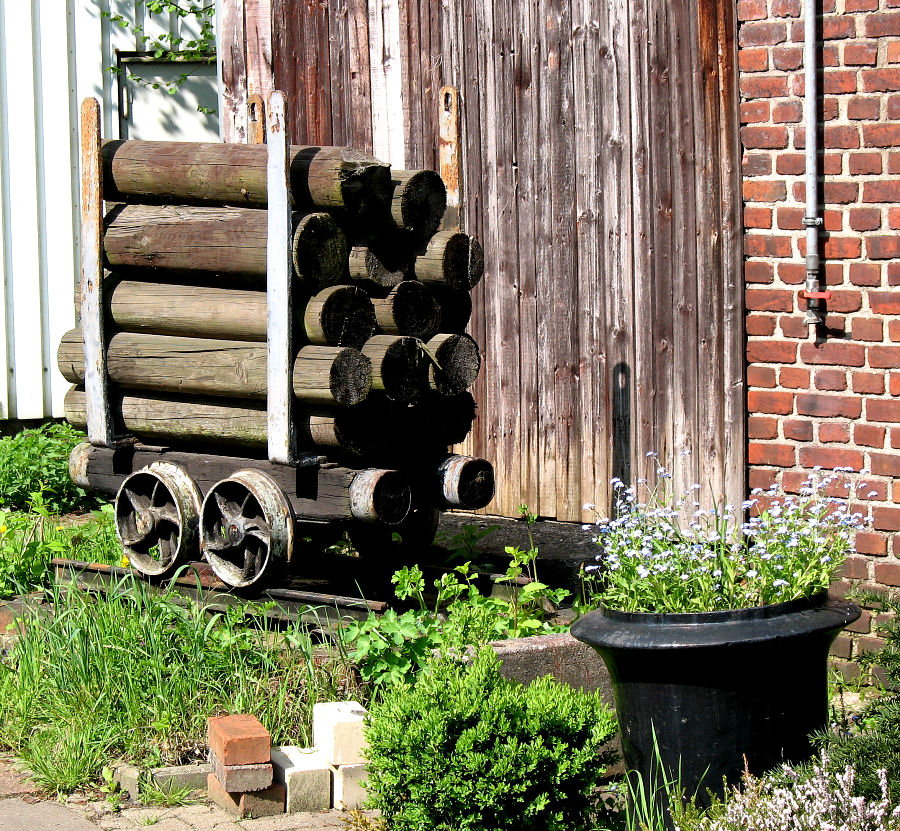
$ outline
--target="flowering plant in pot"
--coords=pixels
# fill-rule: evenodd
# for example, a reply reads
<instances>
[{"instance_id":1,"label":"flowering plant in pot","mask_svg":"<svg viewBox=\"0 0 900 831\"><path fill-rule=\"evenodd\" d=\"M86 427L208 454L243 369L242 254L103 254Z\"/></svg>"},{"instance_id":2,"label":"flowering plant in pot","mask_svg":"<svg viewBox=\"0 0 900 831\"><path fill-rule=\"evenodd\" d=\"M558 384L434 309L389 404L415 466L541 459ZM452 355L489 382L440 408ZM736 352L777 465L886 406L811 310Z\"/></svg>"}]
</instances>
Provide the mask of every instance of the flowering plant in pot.
<instances>
[{"instance_id":1,"label":"flowering plant in pot","mask_svg":"<svg viewBox=\"0 0 900 831\"><path fill-rule=\"evenodd\" d=\"M656 482L639 482L641 492L614 479L614 516L598 518L592 529L601 551L595 571L588 578L588 599L600 607L577 620L571 634L597 649L610 670L626 766L642 776L644 783L677 780L686 793L722 792L726 784L737 785L746 766L759 773L784 761L799 761L813 754L808 735L827 723L827 652L837 632L861 614L851 602L828 597L828 586L849 552L863 517L851 509L855 485L842 470L825 476L816 471L795 496L774 488L743 504L740 518L730 505L704 510L695 498L699 485L680 495L672 494L670 473L658 465ZM743 512L755 509L756 515L744 521Z\"/></svg>"}]
</instances>

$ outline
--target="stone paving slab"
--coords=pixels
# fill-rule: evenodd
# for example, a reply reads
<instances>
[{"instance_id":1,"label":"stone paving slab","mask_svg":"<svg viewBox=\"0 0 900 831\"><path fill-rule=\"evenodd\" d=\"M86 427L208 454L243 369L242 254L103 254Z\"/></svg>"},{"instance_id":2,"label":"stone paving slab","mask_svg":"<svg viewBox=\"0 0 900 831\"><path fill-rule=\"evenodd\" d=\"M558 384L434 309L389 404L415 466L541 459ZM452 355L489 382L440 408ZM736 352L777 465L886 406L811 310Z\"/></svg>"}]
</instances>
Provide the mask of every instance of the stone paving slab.
<instances>
[{"instance_id":1,"label":"stone paving slab","mask_svg":"<svg viewBox=\"0 0 900 831\"><path fill-rule=\"evenodd\" d=\"M79 812L57 802L26 802L20 798L0 799L0 831L95 831L98 827L83 817Z\"/></svg>"}]
</instances>

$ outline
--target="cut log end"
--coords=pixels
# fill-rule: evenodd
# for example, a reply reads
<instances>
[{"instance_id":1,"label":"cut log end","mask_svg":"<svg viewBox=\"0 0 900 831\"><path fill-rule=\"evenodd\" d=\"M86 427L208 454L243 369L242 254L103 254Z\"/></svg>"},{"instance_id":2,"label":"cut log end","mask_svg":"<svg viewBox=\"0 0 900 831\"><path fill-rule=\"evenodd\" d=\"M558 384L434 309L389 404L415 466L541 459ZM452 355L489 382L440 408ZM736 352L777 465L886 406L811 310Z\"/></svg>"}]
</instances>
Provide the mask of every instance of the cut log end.
<instances>
[{"instance_id":1,"label":"cut log end","mask_svg":"<svg viewBox=\"0 0 900 831\"><path fill-rule=\"evenodd\" d=\"M428 372L429 386L441 395L452 396L462 393L474 383L480 369L481 360L477 344L470 336L463 334L448 334L444 333L436 336L427 342L425 349L432 362Z\"/></svg>"},{"instance_id":2,"label":"cut log end","mask_svg":"<svg viewBox=\"0 0 900 831\"><path fill-rule=\"evenodd\" d=\"M343 278L348 255L347 242L341 229L330 215L321 212L308 214L299 219L293 236L292 257L295 273L300 283L314 290L333 285Z\"/></svg>"},{"instance_id":3,"label":"cut log end","mask_svg":"<svg viewBox=\"0 0 900 831\"><path fill-rule=\"evenodd\" d=\"M437 303L426 286L416 281L405 280L400 283L384 298L373 300L378 327L383 333L414 337L424 341L429 339L440 329L440 311Z\"/></svg>"},{"instance_id":4,"label":"cut log end","mask_svg":"<svg viewBox=\"0 0 900 831\"><path fill-rule=\"evenodd\" d=\"M449 456L438 468L441 502L448 507L473 510L485 507L494 496L495 482L494 471L491 463L483 459L466 456Z\"/></svg>"},{"instance_id":5,"label":"cut log end","mask_svg":"<svg viewBox=\"0 0 900 831\"><path fill-rule=\"evenodd\" d=\"M398 402L412 401L419 396L421 390L424 359L421 342L411 337L384 335L376 335L367 342L362 351L372 361L372 389L382 390L389 399Z\"/></svg>"},{"instance_id":6,"label":"cut log end","mask_svg":"<svg viewBox=\"0 0 900 831\"><path fill-rule=\"evenodd\" d=\"M427 240L437 232L446 209L447 199L446 188L440 176L433 170L405 170L392 172L393 195L392 206L392 215L397 226L409 232L421 240Z\"/></svg>"},{"instance_id":7,"label":"cut log end","mask_svg":"<svg viewBox=\"0 0 900 831\"><path fill-rule=\"evenodd\" d=\"M359 472L351 482L349 490L351 513L354 518L363 522L382 522L391 526L400 522L409 514L412 498L410 486L404 474L398 471L373 469Z\"/></svg>"},{"instance_id":8,"label":"cut log end","mask_svg":"<svg viewBox=\"0 0 900 831\"><path fill-rule=\"evenodd\" d=\"M432 237L425 250L416 257L415 266L416 278L423 282L442 284L454 289L470 291L482 278L484 271L484 257L483 250L479 242L466 234L455 231L441 231Z\"/></svg>"},{"instance_id":9,"label":"cut log end","mask_svg":"<svg viewBox=\"0 0 900 831\"><path fill-rule=\"evenodd\" d=\"M372 365L370 359L360 351L350 348L342 348L332 364L330 381L332 394L339 405L350 407L361 403L368 395L371 388Z\"/></svg>"},{"instance_id":10,"label":"cut log end","mask_svg":"<svg viewBox=\"0 0 900 831\"><path fill-rule=\"evenodd\" d=\"M350 251L348 259L348 268L351 279L358 281L377 290L388 290L398 285L404 278L405 269L402 264L385 262L387 258L383 258L366 246L354 246Z\"/></svg>"},{"instance_id":11,"label":"cut log end","mask_svg":"<svg viewBox=\"0 0 900 831\"><path fill-rule=\"evenodd\" d=\"M321 291L310 300L304 313L304 325L307 337L311 343L316 344L361 348L375 331L376 315L372 302L363 290L353 286L332 286Z\"/></svg>"},{"instance_id":12,"label":"cut log end","mask_svg":"<svg viewBox=\"0 0 900 831\"><path fill-rule=\"evenodd\" d=\"M440 310L440 332L460 334L464 333L471 317L472 311L472 301L470 293L466 290L452 288L442 285L433 283L428 286Z\"/></svg>"}]
</instances>

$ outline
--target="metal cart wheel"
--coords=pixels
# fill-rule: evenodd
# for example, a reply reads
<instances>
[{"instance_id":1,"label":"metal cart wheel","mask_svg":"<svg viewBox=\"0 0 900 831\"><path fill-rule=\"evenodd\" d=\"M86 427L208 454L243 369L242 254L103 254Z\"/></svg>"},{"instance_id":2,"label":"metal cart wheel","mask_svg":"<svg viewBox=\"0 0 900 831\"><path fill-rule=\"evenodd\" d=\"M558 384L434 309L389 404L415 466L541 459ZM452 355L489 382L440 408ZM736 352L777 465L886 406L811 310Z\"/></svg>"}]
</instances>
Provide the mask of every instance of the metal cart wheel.
<instances>
[{"instance_id":1,"label":"metal cart wheel","mask_svg":"<svg viewBox=\"0 0 900 831\"><path fill-rule=\"evenodd\" d=\"M191 477L178 465L166 462L157 462L133 473L123 481L115 499L115 528L124 552L133 568L147 577L165 576L196 554L198 525L201 506L201 494Z\"/></svg>"},{"instance_id":2,"label":"metal cart wheel","mask_svg":"<svg viewBox=\"0 0 900 831\"><path fill-rule=\"evenodd\" d=\"M290 503L277 484L260 470L241 470L214 485L203 501L200 524L200 544L202 553L219 579L235 588L259 587L279 573L290 558L293 546L294 514Z\"/></svg>"}]
</instances>

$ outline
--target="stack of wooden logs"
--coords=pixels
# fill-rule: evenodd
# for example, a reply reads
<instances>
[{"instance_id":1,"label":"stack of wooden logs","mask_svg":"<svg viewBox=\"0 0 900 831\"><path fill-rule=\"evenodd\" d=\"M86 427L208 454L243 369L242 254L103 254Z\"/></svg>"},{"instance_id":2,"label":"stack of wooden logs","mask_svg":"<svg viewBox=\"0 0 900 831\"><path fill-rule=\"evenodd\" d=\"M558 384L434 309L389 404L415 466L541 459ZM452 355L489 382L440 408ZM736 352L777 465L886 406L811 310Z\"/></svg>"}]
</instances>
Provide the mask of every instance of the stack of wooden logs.
<instances>
[{"instance_id":1,"label":"stack of wooden logs","mask_svg":"<svg viewBox=\"0 0 900 831\"><path fill-rule=\"evenodd\" d=\"M447 197L439 175L429 170L396 170L350 147L291 147L289 163L293 218L295 426L300 450L325 457L329 465L352 471L382 467L403 472L412 486L414 512L427 514L446 507L480 508L493 498L493 469L485 460L449 455L449 446L465 439L476 409L469 390L481 366L478 345L464 332L471 312L470 290L483 275L483 253L477 241L456 230L440 230ZM103 235L106 359L112 416L120 434L176 450L264 460L267 436L266 392L267 330L267 159L265 146L109 140L103 144L103 194L107 207ZM66 416L75 426L86 426L85 360L81 330L67 332L58 349L59 370L74 385L66 397Z\"/></svg>"}]
</instances>

